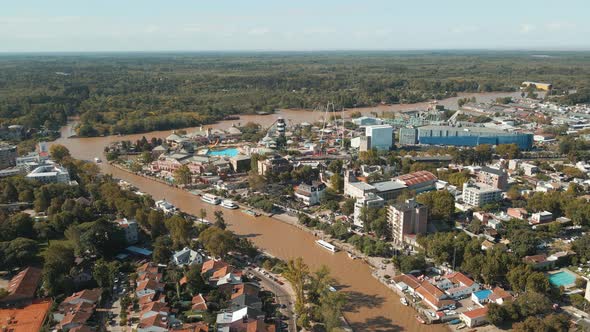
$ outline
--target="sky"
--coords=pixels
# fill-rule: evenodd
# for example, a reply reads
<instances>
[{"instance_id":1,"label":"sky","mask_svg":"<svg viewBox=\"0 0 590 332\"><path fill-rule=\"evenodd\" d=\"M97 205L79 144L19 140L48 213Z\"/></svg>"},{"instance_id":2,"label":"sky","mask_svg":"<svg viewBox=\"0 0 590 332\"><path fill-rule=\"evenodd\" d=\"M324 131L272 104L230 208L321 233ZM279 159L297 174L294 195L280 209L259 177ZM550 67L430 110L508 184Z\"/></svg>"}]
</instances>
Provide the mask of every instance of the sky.
<instances>
[{"instance_id":1,"label":"sky","mask_svg":"<svg viewBox=\"0 0 590 332\"><path fill-rule=\"evenodd\" d=\"M271 0L15 0L0 0L0 52L83 52L106 51L245 51L381 50L471 49L590 50L590 0L585 0L412 0L408 1L390 0L299 0L295 1Z\"/></svg>"}]
</instances>

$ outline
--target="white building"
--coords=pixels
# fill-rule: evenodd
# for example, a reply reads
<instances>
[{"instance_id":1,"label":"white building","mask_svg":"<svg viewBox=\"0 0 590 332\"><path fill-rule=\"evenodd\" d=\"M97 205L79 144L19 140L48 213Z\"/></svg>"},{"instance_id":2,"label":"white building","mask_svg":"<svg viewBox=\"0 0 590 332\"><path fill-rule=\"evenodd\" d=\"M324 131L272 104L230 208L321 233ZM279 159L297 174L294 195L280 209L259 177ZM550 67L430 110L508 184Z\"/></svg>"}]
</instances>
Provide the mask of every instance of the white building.
<instances>
[{"instance_id":1,"label":"white building","mask_svg":"<svg viewBox=\"0 0 590 332\"><path fill-rule=\"evenodd\" d=\"M353 224L358 227L363 228L364 227L364 223L361 217L362 207L373 208L379 208L383 207L385 203L384 199L378 196L373 193L369 193L364 196L356 200L354 207L354 213Z\"/></svg>"},{"instance_id":2,"label":"white building","mask_svg":"<svg viewBox=\"0 0 590 332\"><path fill-rule=\"evenodd\" d=\"M309 206L319 204L325 193L326 185L320 182L315 181L311 184L301 183L295 192L295 196L300 200L306 205Z\"/></svg>"},{"instance_id":3,"label":"white building","mask_svg":"<svg viewBox=\"0 0 590 332\"><path fill-rule=\"evenodd\" d=\"M379 150L388 150L392 147L393 143L393 130L392 126L388 125L374 125L372 126L367 126L365 129L365 135L369 138L370 142L370 148L375 148Z\"/></svg>"},{"instance_id":4,"label":"white building","mask_svg":"<svg viewBox=\"0 0 590 332\"><path fill-rule=\"evenodd\" d=\"M122 218L124 219L118 219L114 221L118 226L120 228L124 231L127 244L134 244L138 242L138 226L137 222L133 219L129 220L126 218Z\"/></svg>"},{"instance_id":5,"label":"white building","mask_svg":"<svg viewBox=\"0 0 590 332\"><path fill-rule=\"evenodd\" d=\"M70 179L68 171L64 168L60 166L52 164L46 164L48 165L43 165L36 168L28 174L27 174L26 178L39 181L45 183L69 183Z\"/></svg>"},{"instance_id":6,"label":"white building","mask_svg":"<svg viewBox=\"0 0 590 332\"><path fill-rule=\"evenodd\" d=\"M199 253L187 247L186 247L181 250L174 253L172 261L178 266L189 266L195 264L203 264L203 256Z\"/></svg>"},{"instance_id":7,"label":"white building","mask_svg":"<svg viewBox=\"0 0 590 332\"><path fill-rule=\"evenodd\" d=\"M500 201L502 198L502 192L501 190L485 184L481 183L464 183L463 188L462 197L465 204L476 207L481 207L489 203Z\"/></svg>"}]
</instances>

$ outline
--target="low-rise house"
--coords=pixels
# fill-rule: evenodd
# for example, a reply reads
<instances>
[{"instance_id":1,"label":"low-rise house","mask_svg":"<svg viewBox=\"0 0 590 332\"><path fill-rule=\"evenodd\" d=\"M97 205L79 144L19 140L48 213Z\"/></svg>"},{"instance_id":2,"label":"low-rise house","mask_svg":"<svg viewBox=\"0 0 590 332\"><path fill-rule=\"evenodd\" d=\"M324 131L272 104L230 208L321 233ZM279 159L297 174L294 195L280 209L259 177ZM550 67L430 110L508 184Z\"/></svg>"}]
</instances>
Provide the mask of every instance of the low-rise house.
<instances>
[{"instance_id":1,"label":"low-rise house","mask_svg":"<svg viewBox=\"0 0 590 332\"><path fill-rule=\"evenodd\" d=\"M181 250L177 251L173 254L172 260L176 266L188 266L196 264L203 264L203 257L200 253L189 248L186 247Z\"/></svg>"},{"instance_id":2,"label":"low-rise house","mask_svg":"<svg viewBox=\"0 0 590 332\"><path fill-rule=\"evenodd\" d=\"M528 218L528 213L526 209L522 208L508 208L507 211L507 215L513 218L523 220L527 218Z\"/></svg>"},{"instance_id":3,"label":"low-rise house","mask_svg":"<svg viewBox=\"0 0 590 332\"><path fill-rule=\"evenodd\" d=\"M102 294L102 289L98 288L93 289L86 289L75 293L65 299L59 306L57 311L53 315L53 319L58 322L58 328L67 331L77 327L84 326L93 314L98 303L100 302Z\"/></svg>"},{"instance_id":4,"label":"low-rise house","mask_svg":"<svg viewBox=\"0 0 590 332\"><path fill-rule=\"evenodd\" d=\"M130 245L138 242L139 230L138 225L135 219L128 220L127 218L121 218L123 219L118 219L114 221L120 229L122 229L125 235L126 242Z\"/></svg>"},{"instance_id":5,"label":"low-rise house","mask_svg":"<svg viewBox=\"0 0 590 332\"><path fill-rule=\"evenodd\" d=\"M471 328L482 325L487 323L487 317L488 307L479 308L461 313L461 318L466 325Z\"/></svg>"},{"instance_id":6,"label":"low-rise house","mask_svg":"<svg viewBox=\"0 0 590 332\"><path fill-rule=\"evenodd\" d=\"M404 292L409 292L410 294L414 294L415 290L419 287L420 287L420 281L414 276L410 274L403 274L392 278L393 282L395 283L395 287Z\"/></svg>"},{"instance_id":7,"label":"low-rise house","mask_svg":"<svg viewBox=\"0 0 590 332\"><path fill-rule=\"evenodd\" d=\"M198 312L207 311L208 307L208 306L205 299L202 294L197 294L192 298L191 303L191 309L194 311Z\"/></svg>"},{"instance_id":8,"label":"low-rise house","mask_svg":"<svg viewBox=\"0 0 590 332\"><path fill-rule=\"evenodd\" d=\"M219 270L224 269L229 267L229 264L221 260L210 259L202 264L201 274L206 278L208 278L213 275L213 274Z\"/></svg>"},{"instance_id":9,"label":"low-rise house","mask_svg":"<svg viewBox=\"0 0 590 332\"><path fill-rule=\"evenodd\" d=\"M7 288L8 295L0 299L0 307L6 306L7 307L23 306L32 303L42 274L40 269L32 267L27 267L11 279Z\"/></svg>"},{"instance_id":10,"label":"low-rise house","mask_svg":"<svg viewBox=\"0 0 590 332\"><path fill-rule=\"evenodd\" d=\"M432 284L428 281L422 281L419 287L415 289L415 294L423 300L423 302L432 308L437 311L447 308L456 303L453 299L448 299L448 295L436 286Z\"/></svg>"},{"instance_id":11,"label":"low-rise house","mask_svg":"<svg viewBox=\"0 0 590 332\"><path fill-rule=\"evenodd\" d=\"M542 212L533 213L530 218L529 223L529 224L534 225L541 224L553 221L553 215L551 212L545 211L540 211Z\"/></svg>"},{"instance_id":12,"label":"low-rise house","mask_svg":"<svg viewBox=\"0 0 590 332\"><path fill-rule=\"evenodd\" d=\"M168 320L168 316L166 315L157 314L145 318L141 320L137 326L137 332L168 332L169 327Z\"/></svg>"},{"instance_id":13,"label":"low-rise house","mask_svg":"<svg viewBox=\"0 0 590 332\"><path fill-rule=\"evenodd\" d=\"M488 297L489 301L501 305L506 301L511 301L513 300L513 296L508 292L502 288L500 287L495 287L492 292L492 294Z\"/></svg>"},{"instance_id":14,"label":"low-rise house","mask_svg":"<svg viewBox=\"0 0 590 332\"><path fill-rule=\"evenodd\" d=\"M326 186L324 183L317 181L313 181L311 184L303 183L300 184L295 191L295 197L302 201L305 205L310 206L314 205L319 204L321 200L324 196L326 190Z\"/></svg>"},{"instance_id":15,"label":"low-rise house","mask_svg":"<svg viewBox=\"0 0 590 332\"><path fill-rule=\"evenodd\" d=\"M247 322L251 319L257 320L258 319L264 319L264 313L258 310L248 307L244 307L236 310L229 310L223 311L217 315L216 323L218 328L218 331L227 332L233 331L229 328L233 323L246 321ZM246 330L238 330L241 331L248 331Z\"/></svg>"},{"instance_id":16,"label":"low-rise house","mask_svg":"<svg viewBox=\"0 0 590 332\"><path fill-rule=\"evenodd\" d=\"M285 172L290 171L292 167L289 161L279 155L275 155L263 160L258 160L258 173L263 176L267 175L271 173L277 174Z\"/></svg>"},{"instance_id":17,"label":"low-rise house","mask_svg":"<svg viewBox=\"0 0 590 332\"><path fill-rule=\"evenodd\" d=\"M475 291L480 290L480 285L467 276L460 272L455 272L445 276L445 277L440 280L445 282L436 283L442 289L453 299L459 299L468 296Z\"/></svg>"},{"instance_id":18,"label":"low-rise house","mask_svg":"<svg viewBox=\"0 0 590 332\"><path fill-rule=\"evenodd\" d=\"M136 291L136 296L139 297L143 297L143 296L155 294L157 292L163 292L164 290L164 284L155 280L146 279L148 280L144 280L137 282Z\"/></svg>"},{"instance_id":19,"label":"low-rise house","mask_svg":"<svg viewBox=\"0 0 590 332\"><path fill-rule=\"evenodd\" d=\"M68 170L58 165L50 164L46 164L36 168L28 174L26 176L27 179L35 180L44 183L70 183L70 176Z\"/></svg>"},{"instance_id":20,"label":"low-rise house","mask_svg":"<svg viewBox=\"0 0 590 332\"><path fill-rule=\"evenodd\" d=\"M551 260L548 260L546 255L544 254L540 254L536 255L526 256L522 259L525 264L529 264L533 269L538 270L548 270L554 268L554 264L555 262Z\"/></svg>"},{"instance_id":21,"label":"low-rise house","mask_svg":"<svg viewBox=\"0 0 590 332\"><path fill-rule=\"evenodd\" d=\"M489 299L493 292L491 290L487 289L483 289L472 293L471 296L471 300L475 303L481 306L483 306L491 300Z\"/></svg>"}]
</instances>

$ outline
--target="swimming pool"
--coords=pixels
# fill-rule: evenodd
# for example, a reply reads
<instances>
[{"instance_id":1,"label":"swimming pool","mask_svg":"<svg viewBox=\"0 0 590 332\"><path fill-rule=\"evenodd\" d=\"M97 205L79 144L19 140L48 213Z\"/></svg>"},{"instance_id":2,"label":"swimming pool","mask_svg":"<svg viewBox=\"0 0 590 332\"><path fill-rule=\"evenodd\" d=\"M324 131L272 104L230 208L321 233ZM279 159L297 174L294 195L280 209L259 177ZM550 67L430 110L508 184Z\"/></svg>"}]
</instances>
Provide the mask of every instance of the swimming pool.
<instances>
[{"instance_id":1,"label":"swimming pool","mask_svg":"<svg viewBox=\"0 0 590 332\"><path fill-rule=\"evenodd\" d=\"M215 156L232 157L237 156L239 152L237 148L225 148L227 149L215 150L209 150L207 153L208 156Z\"/></svg>"},{"instance_id":2,"label":"swimming pool","mask_svg":"<svg viewBox=\"0 0 590 332\"><path fill-rule=\"evenodd\" d=\"M550 274L549 274L548 278L550 283L554 286L558 287L562 286L567 287L575 284L576 276L574 273L564 270L562 270L556 273Z\"/></svg>"}]
</instances>

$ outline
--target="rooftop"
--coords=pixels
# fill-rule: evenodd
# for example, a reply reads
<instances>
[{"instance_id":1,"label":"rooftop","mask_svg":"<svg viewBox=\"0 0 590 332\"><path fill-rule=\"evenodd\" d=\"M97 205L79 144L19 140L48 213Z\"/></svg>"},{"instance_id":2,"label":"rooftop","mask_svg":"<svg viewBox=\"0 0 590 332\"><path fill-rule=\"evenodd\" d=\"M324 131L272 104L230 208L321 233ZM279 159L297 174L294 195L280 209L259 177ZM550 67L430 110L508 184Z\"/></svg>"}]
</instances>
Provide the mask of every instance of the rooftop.
<instances>
[{"instance_id":1,"label":"rooftop","mask_svg":"<svg viewBox=\"0 0 590 332\"><path fill-rule=\"evenodd\" d=\"M45 320L48 312L51 306L51 301L41 301L19 309L0 309L0 322L2 322L2 327L6 327L7 331L14 332L25 332L40 331Z\"/></svg>"}]
</instances>

